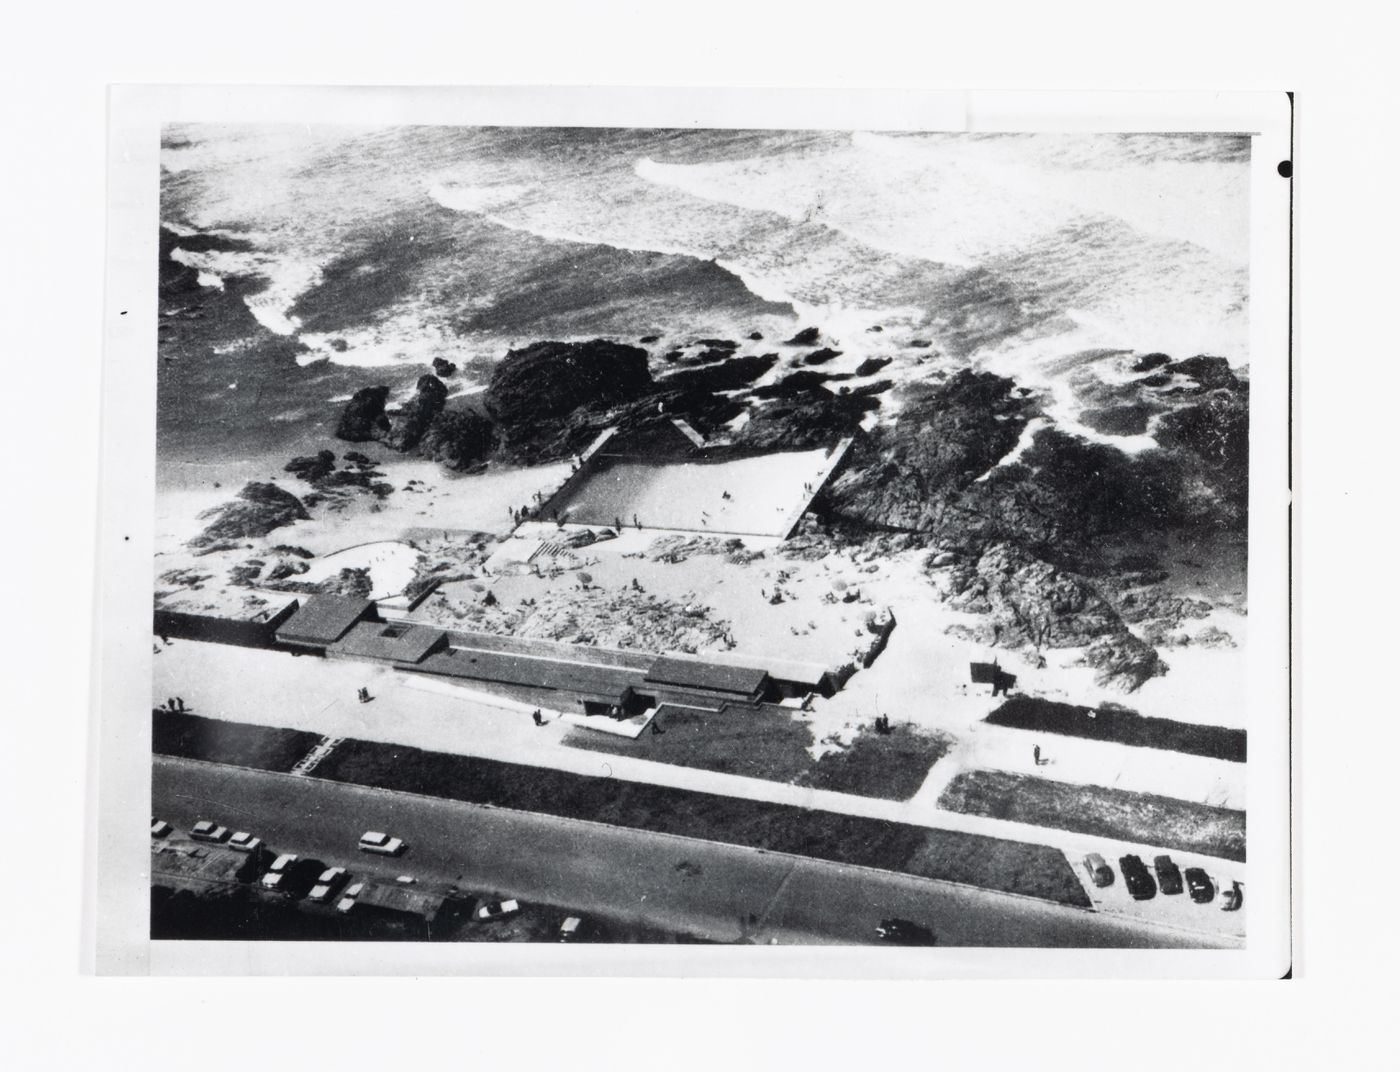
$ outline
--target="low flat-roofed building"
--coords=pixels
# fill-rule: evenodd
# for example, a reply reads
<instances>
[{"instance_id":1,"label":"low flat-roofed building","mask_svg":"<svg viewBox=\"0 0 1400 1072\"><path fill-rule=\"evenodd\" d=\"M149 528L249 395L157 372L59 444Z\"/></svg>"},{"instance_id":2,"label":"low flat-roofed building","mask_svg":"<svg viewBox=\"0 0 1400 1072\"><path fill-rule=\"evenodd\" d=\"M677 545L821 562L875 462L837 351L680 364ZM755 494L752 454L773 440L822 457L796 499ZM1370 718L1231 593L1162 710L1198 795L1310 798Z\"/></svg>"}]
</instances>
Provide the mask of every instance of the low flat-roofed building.
<instances>
[{"instance_id":1,"label":"low flat-roofed building","mask_svg":"<svg viewBox=\"0 0 1400 1072\"><path fill-rule=\"evenodd\" d=\"M358 623L376 618L376 606L371 600L350 596L319 594L308 597L306 601L276 632L277 641L282 644L322 652L343 638Z\"/></svg>"},{"instance_id":2,"label":"low flat-roofed building","mask_svg":"<svg viewBox=\"0 0 1400 1072\"><path fill-rule=\"evenodd\" d=\"M218 845L209 845L178 842L153 843L152 860L153 884L189 889L199 892L211 886L229 886L250 881L256 868L256 861L252 856Z\"/></svg>"},{"instance_id":3,"label":"low flat-roofed building","mask_svg":"<svg viewBox=\"0 0 1400 1072\"><path fill-rule=\"evenodd\" d=\"M642 687L656 692L660 699L701 706L713 707L726 702L756 703L763 699L771 684L768 672L760 668L721 663L699 658L665 655L657 658L646 675Z\"/></svg>"},{"instance_id":4,"label":"low flat-roofed building","mask_svg":"<svg viewBox=\"0 0 1400 1072\"><path fill-rule=\"evenodd\" d=\"M448 636L443 630L427 625L403 621L387 622L357 621L343 638L327 649L327 654L332 656L394 663L399 666L417 664L433 652L445 650L448 645Z\"/></svg>"},{"instance_id":5,"label":"low flat-roofed building","mask_svg":"<svg viewBox=\"0 0 1400 1072\"><path fill-rule=\"evenodd\" d=\"M826 697L832 696L839 688L838 676L830 667L822 663L749 655L733 651L720 654L706 654L706 660L718 665L729 665L767 671L771 682L782 696L804 696L814 692Z\"/></svg>"},{"instance_id":6,"label":"low flat-roofed building","mask_svg":"<svg viewBox=\"0 0 1400 1072\"><path fill-rule=\"evenodd\" d=\"M348 914L385 913L409 915L431 923L442 908L445 898L440 894L430 894L409 886L367 883L356 897Z\"/></svg>"},{"instance_id":7,"label":"low flat-roofed building","mask_svg":"<svg viewBox=\"0 0 1400 1072\"><path fill-rule=\"evenodd\" d=\"M620 667L540 658L517 653L450 648L430 655L410 669L479 684L508 686L560 694L560 706L573 706L575 701L591 714L610 707L625 712L633 706L634 689L640 682L640 671Z\"/></svg>"}]
</instances>

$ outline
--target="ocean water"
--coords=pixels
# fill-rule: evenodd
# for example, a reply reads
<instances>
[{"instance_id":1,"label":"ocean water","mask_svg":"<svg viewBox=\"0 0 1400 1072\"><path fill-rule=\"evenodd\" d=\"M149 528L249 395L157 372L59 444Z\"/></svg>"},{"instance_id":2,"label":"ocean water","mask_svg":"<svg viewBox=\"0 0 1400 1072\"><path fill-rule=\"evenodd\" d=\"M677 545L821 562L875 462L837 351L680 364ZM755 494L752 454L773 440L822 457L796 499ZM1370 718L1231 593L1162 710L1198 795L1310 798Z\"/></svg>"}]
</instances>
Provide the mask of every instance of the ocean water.
<instances>
[{"instance_id":1,"label":"ocean water","mask_svg":"<svg viewBox=\"0 0 1400 1072\"><path fill-rule=\"evenodd\" d=\"M1231 136L987 135L510 128L235 126L168 127L162 149L163 255L195 277L198 291L163 294L164 312L204 318L163 336L161 450L187 453L221 427L225 449L240 435L293 436L323 418L327 400L374 381L403 390L439 355L464 367L457 391L479 382L506 349L544 338L661 336L656 352L703 337L766 338L744 348L762 352L800 327L818 326L829 343L852 355L898 355L915 342L943 360L988 366L1044 391L1058 419L1073 425L1086 365L1103 365L1100 388L1132 353L1219 354L1239 368L1248 365L1248 139ZM229 398L256 383L257 406ZM258 417L272 394L280 407Z\"/></svg>"}]
</instances>

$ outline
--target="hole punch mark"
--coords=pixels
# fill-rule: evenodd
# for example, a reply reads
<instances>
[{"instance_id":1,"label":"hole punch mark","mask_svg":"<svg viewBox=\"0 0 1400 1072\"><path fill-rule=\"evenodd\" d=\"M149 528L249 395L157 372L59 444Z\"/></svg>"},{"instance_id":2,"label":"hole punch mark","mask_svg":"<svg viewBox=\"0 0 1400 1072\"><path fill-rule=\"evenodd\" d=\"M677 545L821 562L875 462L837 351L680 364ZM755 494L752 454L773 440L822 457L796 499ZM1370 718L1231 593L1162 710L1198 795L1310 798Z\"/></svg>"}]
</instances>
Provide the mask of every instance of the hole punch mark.
<instances>
[{"instance_id":1,"label":"hole punch mark","mask_svg":"<svg viewBox=\"0 0 1400 1072\"><path fill-rule=\"evenodd\" d=\"M1277 170L1280 175L1286 179L1291 178L1293 170L1291 160L1282 160L1277 166Z\"/></svg>"}]
</instances>

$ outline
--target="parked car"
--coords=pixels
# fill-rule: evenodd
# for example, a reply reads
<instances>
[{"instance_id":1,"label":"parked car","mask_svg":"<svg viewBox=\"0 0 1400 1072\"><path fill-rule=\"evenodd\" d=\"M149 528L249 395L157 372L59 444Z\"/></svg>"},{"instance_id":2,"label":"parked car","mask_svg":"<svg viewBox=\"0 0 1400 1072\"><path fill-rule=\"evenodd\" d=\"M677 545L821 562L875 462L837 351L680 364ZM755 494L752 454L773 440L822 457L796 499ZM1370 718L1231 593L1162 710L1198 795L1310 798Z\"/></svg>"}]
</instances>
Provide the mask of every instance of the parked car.
<instances>
[{"instance_id":1,"label":"parked car","mask_svg":"<svg viewBox=\"0 0 1400 1072\"><path fill-rule=\"evenodd\" d=\"M265 874L261 877L261 886L268 891L287 892L287 877L292 867L299 858L296 854L285 853L278 856Z\"/></svg>"},{"instance_id":2,"label":"parked car","mask_svg":"<svg viewBox=\"0 0 1400 1072\"><path fill-rule=\"evenodd\" d=\"M479 907L474 914L477 921L495 921L515 914L520 911L521 907L518 901L514 899L510 899L487 903Z\"/></svg>"},{"instance_id":3,"label":"parked car","mask_svg":"<svg viewBox=\"0 0 1400 1072\"><path fill-rule=\"evenodd\" d=\"M344 867L332 867L324 870L319 876L310 891L307 898L311 903L328 903L340 887L348 881L348 873Z\"/></svg>"},{"instance_id":4,"label":"parked car","mask_svg":"<svg viewBox=\"0 0 1400 1072\"><path fill-rule=\"evenodd\" d=\"M1162 854L1155 857L1154 862L1154 867L1161 893L1165 895L1173 895L1180 894L1183 889L1182 875L1180 869L1171 859L1169 855Z\"/></svg>"},{"instance_id":5,"label":"parked car","mask_svg":"<svg viewBox=\"0 0 1400 1072\"><path fill-rule=\"evenodd\" d=\"M1114 872L1104 858L1099 853L1090 853L1084 857L1083 863L1095 887L1106 887L1112 885L1114 881Z\"/></svg>"},{"instance_id":6,"label":"parked car","mask_svg":"<svg viewBox=\"0 0 1400 1072\"><path fill-rule=\"evenodd\" d=\"M190 836L196 840L211 842L221 842L228 838L229 832L227 828L212 821L206 820L201 820L194 825L190 832Z\"/></svg>"},{"instance_id":7,"label":"parked car","mask_svg":"<svg viewBox=\"0 0 1400 1072\"><path fill-rule=\"evenodd\" d=\"M876 928L876 936L882 941L892 944L908 946L931 946L936 944L937 940L933 931L925 926L906 919L891 918L880 921Z\"/></svg>"},{"instance_id":8,"label":"parked car","mask_svg":"<svg viewBox=\"0 0 1400 1072\"><path fill-rule=\"evenodd\" d=\"M1238 881L1234 881L1230 889L1224 891L1222 895L1222 903L1221 907L1223 911L1237 911L1242 908L1244 896L1244 884Z\"/></svg>"},{"instance_id":9,"label":"parked car","mask_svg":"<svg viewBox=\"0 0 1400 1072\"><path fill-rule=\"evenodd\" d=\"M558 941L562 943L568 943L577 941L583 936L584 928L582 917L570 916L563 921L558 931Z\"/></svg>"},{"instance_id":10,"label":"parked car","mask_svg":"<svg viewBox=\"0 0 1400 1072\"><path fill-rule=\"evenodd\" d=\"M1215 887L1209 876L1204 869L1197 867L1186 868L1184 873L1189 895L1194 902L1203 904L1211 902L1215 895Z\"/></svg>"},{"instance_id":11,"label":"parked car","mask_svg":"<svg viewBox=\"0 0 1400 1072\"><path fill-rule=\"evenodd\" d=\"M1119 864L1127 888L1131 896L1137 900L1152 899L1156 894L1156 884L1151 874L1140 857L1134 854L1129 854L1120 858Z\"/></svg>"},{"instance_id":12,"label":"parked car","mask_svg":"<svg viewBox=\"0 0 1400 1072\"><path fill-rule=\"evenodd\" d=\"M400 838L392 837L385 833L376 831L366 831L359 840L359 849L364 852L382 855L397 856L404 851L404 843Z\"/></svg>"},{"instance_id":13,"label":"parked car","mask_svg":"<svg viewBox=\"0 0 1400 1072\"><path fill-rule=\"evenodd\" d=\"M169 822L157 819L152 816L151 825L151 836L156 839L168 837L173 831L173 827Z\"/></svg>"},{"instance_id":14,"label":"parked car","mask_svg":"<svg viewBox=\"0 0 1400 1072\"><path fill-rule=\"evenodd\" d=\"M360 881L347 887L336 906L336 910L341 913L347 913L354 907L357 898L363 890L365 884Z\"/></svg>"},{"instance_id":15,"label":"parked car","mask_svg":"<svg viewBox=\"0 0 1400 1072\"><path fill-rule=\"evenodd\" d=\"M262 840L247 832L240 831L235 833L229 838L228 847L235 850L247 853L256 853L262 845Z\"/></svg>"}]
</instances>

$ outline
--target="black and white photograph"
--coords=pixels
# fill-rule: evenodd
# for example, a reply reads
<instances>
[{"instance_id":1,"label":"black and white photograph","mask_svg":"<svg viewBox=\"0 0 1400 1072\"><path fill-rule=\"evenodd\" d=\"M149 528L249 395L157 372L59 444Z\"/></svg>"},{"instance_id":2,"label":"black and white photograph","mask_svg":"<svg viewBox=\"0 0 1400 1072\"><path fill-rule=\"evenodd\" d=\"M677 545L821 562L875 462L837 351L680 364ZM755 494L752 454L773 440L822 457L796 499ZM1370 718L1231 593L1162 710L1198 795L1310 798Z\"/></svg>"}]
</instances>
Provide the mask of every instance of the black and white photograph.
<instances>
[{"instance_id":1,"label":"black and white photograph","mask_svg":"<svg viewBox=\"0 0 1400 1072\"><path fill-rule=\"evenodd\" d=\"M1260 584L1250 585L1255 410L1286 375L1286 351L1257 351L1251 189L1262 170L1255 133L1236 130L995 129L354 121L354 108L334 122L161 118L150 181L148 337L127 339L154 381L149 670L149 732L149 941L178 943L361 943L466 946L865 948L934 974L974 949L1246 951L1274 944L1277 907L1256 936L1253 910L1289 897L1276 854L1253 881L1257 803L1276 836L1287 810L1249 761L1279 762L1288 710L1261 700L1250 672ZM1286 581L1269 577L1262 601L1286 597Z\"/></svg>"}]
</instances>

